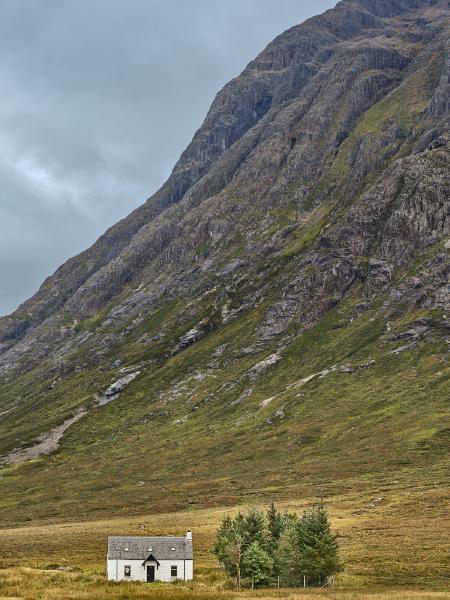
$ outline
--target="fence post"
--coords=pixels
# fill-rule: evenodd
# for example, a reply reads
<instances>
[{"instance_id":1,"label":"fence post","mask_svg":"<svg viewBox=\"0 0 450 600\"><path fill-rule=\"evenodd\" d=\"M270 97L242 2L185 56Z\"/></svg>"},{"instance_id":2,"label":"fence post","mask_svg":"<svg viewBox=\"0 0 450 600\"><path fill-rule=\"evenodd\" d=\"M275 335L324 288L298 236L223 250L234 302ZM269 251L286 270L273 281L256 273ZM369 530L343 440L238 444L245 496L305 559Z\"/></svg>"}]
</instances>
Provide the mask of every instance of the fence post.
<instances>
[{"instance_id":1,"label":"fence post","mask_svg":"<svg viewBox=\"0 0 450 600\"><path fill-rule=\"evenodd\" d=\"M303 578L303 587L306 588L306 575L304 575Z\"/></svg>"},{"instance_id":2,"label":"fence post","mask_svg":"<svg viewBox=\"0 0 450 600\"><path fill-rule=\"evenodd\" d=\"M252 590L254 590L254 577L252 577Z\"/></svg>"}]
</instances>

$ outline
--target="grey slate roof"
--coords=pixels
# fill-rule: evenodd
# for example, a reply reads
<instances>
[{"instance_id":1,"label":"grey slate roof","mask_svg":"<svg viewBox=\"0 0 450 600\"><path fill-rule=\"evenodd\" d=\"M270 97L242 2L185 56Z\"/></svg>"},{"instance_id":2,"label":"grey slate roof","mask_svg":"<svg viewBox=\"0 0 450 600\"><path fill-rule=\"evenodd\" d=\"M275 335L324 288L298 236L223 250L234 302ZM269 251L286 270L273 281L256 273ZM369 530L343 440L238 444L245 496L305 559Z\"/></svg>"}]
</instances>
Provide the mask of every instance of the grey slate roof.
<instances>
[{"instance_id":1,"label":"grey slate roof","mask_svg":"<svg viewBox=\"0 0 450 600\"><path fill-rule=\"evenodd\" d=\"M189 540L185 537L146 537L112 536L108 538L108 559L138 559L144 561L151 553L158 561L171 559L180 560L193 560L193 553L192 540ZM128 551L124 550L128 547Z\"/></svg>"}]
</instances>

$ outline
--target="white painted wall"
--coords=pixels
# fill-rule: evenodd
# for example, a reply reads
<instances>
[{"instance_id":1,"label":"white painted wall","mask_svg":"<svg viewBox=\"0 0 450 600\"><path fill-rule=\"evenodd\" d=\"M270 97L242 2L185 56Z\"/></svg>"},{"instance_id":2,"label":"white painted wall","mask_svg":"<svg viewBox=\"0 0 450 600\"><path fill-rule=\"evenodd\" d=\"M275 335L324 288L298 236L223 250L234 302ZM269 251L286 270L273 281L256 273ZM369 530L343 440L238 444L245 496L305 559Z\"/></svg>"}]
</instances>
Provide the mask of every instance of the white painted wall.
<instances>
[{"instance_id":1,"label":"white painted wall","mask_svg":"<svg viewBox=\"0 0 450 600\"><path fill-rule=\"evenodd\" d=\"M143 567L142 560L120 559L107 559L107 574L108 580L117 581L146 581L147 577L147 572L146 565L155 564L155 577L156 581L170 582L176 579L189 580L193 579L193 560L161 560L158 569L156 563L146 563ZM131 567L131 577L124 577L124 569L127 564ZM178 567L177 578L171 577L171 566L173 565Z\"/></svg>"},{"instance_id":2,"label":"white painted wall","mask_svg":"<svg viewBox=\"0 0 450 600\"><path fill-rule=\"evenodd\" d=\"M185 580L192 580L193 578L193 560L186 560L185 563Z\"/></svg>"}]
</instances>

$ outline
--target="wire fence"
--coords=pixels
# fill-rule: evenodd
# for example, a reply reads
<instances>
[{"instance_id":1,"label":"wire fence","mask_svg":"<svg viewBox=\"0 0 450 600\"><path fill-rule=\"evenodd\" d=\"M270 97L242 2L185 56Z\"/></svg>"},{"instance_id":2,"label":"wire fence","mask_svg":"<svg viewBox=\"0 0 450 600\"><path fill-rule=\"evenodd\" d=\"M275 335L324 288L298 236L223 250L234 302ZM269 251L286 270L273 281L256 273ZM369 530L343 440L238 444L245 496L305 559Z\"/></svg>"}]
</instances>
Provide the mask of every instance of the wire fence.
<instances>
[{"instance_id":1,"label":"wire fence","mask_svg":"<svg viewBox=\"0 0 450 600\"><path fill-rule=\"evenodd\" d=\"M256 582L250 579L246 579L242 581L242 587L251 589L274 588L321 588L332 587L334 584L334 578L330 577L319 579L315 579L304 576L299 576L298 578L292 579L293 578L287 579L280 577L263 582Z\"/></svg>"}]
</instances>

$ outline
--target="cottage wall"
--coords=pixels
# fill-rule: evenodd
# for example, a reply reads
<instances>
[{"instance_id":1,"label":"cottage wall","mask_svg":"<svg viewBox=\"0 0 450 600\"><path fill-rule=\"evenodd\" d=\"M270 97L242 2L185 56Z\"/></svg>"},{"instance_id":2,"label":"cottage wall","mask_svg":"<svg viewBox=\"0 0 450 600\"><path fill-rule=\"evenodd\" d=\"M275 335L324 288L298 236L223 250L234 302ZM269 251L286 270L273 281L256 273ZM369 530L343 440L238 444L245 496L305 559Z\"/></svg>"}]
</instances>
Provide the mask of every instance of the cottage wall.
<instances>
[{"instance_id":1,"label":"cottage wall","mask_svg":"<svg viewBox=\"0 0 450 600\"><path fill-rule=\"evenodd\" d=\"M185 563L185 580L192 580L193 578L193 560L186 560Z\"/></svg>"},{"instance_id":2,"label":"cottage wall","mask_svg":"<svg viewBox=\"0 0 450 600\"><path fill-rule=\"evenodd\" d=\"M146 565L142 565L143 560L129 559L108 559L107 564L107 572L108 580L117 581L146 581L147 577L147 572ZM155 577L156 581L170 582L176 579L189 580L193 579L193 560L160 560L159 568L155 568ZM171 566L177 566L177 579L171 576ZM125 568L128 564L131 568L131 573L130 577L124 577Z\"/></svg>"}]
</instances>

